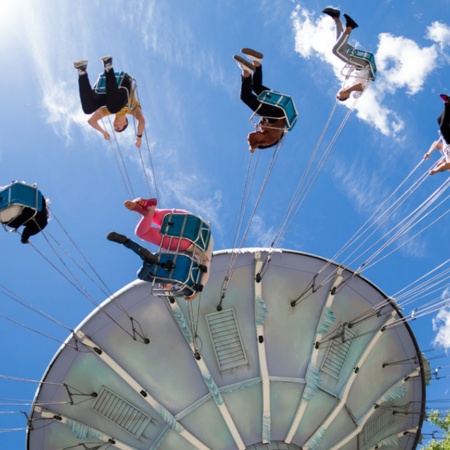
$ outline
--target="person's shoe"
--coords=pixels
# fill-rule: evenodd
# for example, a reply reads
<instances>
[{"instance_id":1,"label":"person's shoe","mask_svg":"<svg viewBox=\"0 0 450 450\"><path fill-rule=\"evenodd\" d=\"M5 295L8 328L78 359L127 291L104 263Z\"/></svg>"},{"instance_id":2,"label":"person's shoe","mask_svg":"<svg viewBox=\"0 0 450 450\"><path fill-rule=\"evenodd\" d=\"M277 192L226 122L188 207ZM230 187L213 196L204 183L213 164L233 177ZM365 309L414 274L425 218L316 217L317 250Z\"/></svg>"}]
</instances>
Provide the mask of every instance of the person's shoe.
<instances>
[{"instance_id":1,"label":"person's shoe","mask_svg":"<svg viewBox=\"0 0 450 450\"><path fill-rule=\"evenodd\" d=\"M149 208L157 205L157 199L155 198L146 199L140 198L136 198L135 200L129 201L124 202L124 206L128 209L139 213L143 215L147 213Z\"/></svg>"},{"instance_id":2,"label":"person's shoe","mask_svg":"<svg viewBox=\"0 0 450 450\"><path fill-rule=\"evenodd\" d=\"M144 261L150 264L157 264L159 259L148 250L143 247L140 247L138 250L139 255L143 258Z\"/></svg>"},{"instance_id":3,"label":"person's shoe","mask_svg":"<svg viewBox=\"0 0 450 450\"><path fill-rule=\"evenodd\" d=\"M137 204L142 208L146 210L153 206L157 206L157 199L155 198L143 199L145 198L137 198L132 201Z\"/></svg>"},{"instance_id":4,"label":"person's shoe","mask_svg":"<svg viewBox=\"0 0 450 450\"><path fill-rule=\"evenodd\" d=\"M120 244L124 244L129 241L129 238L124 235L115 232L111 232L107 235L107 239L113 242L119 243Z\"/></svg>"},{"instance_id":5,"label":"person's shoe","mask_svg":"<svg viewBox=\"0 0 450 450\"><path fill-rule=\"evenodd\" d=\"M349 28L355 29L359 26L358 25L351 17L346 14L343 14L346 20L346 27L351 27Z\"/></svg>"},{"instance_id":6,"label":"person's shoe","mask_svg":"<svg viewBox=\"0 0 450 450\"><path fill-rule=\"evenodd\" d=\"M232 56L242 71L249 72L247 73L253 74L256 69L256 67L251 63L240 56L236 55Z\"/></svg>"},{"instance_id":7,"label":"person's shoe","mask_svg":"<svg viewBox=\"0 0 450 450\"><path fill-rule=\"evenodd\" d=\"M264 55L261 53L252 49L248 48L243 48L242 47L241 52L249 58L252 62L252 63L257 62L261 63L262 60Z\"/></svg>"},{"instance_id":8,"label":"person's shoe","mask_svg":"<svg viewBox=\"0 0 450 450\"><path fill-rule=\"evenodd\" d=\"M104 66L104 70L108 71L109 70L112 68L112 56L104 56L106 57L102 57L101 60L102 61Z\"/></svg>"},{"instance_id":9,"label":"person's shoe","mask_svg":"<svg viewBox=\"0 0 450 450\"><path fill-rule=\"evenodd\" d=\"M75 67L78 71L78 73L86 73L88 61L86 60L81 60L73 63L74 69Z\"/></svg>"},{"instance_id":10,"label":"person's shoe","mask_svg":"<svg viewBox=\"0 0 450 450\"><path fill-rule=\"evenodd\" d=\"M328 15L333 18L339 18L340 16L340 10L334 9L330 7L328 7L324 9L323 8L322 12Z\"/></svg>"},{"instance_id":11,"label":"person's shoe","mask_svg":"<svg viewBox=\"0 0 450 450\"><path fill-rule=\"evenodd\" d=\"M450 103L450 97L448 95L444 94L439 94L440 98L442 99L444 103Z\"/></svg>"}]
</instances>

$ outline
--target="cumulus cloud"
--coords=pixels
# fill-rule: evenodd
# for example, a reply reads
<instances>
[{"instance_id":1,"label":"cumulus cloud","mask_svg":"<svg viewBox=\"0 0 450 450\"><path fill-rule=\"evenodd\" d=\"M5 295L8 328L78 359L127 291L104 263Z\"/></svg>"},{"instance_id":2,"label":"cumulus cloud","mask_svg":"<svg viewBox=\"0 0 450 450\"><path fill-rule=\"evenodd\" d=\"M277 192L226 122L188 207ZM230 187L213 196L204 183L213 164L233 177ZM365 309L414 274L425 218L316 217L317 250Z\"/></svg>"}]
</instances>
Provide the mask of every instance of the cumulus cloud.
<instances>
[{"instance_id":1,"label":"cumulus cloud","mask_svg":"<svg viewBox=\"0 0 450 450\"><path fill-rule=\"evenodd\" d=\"M438 346L446 348L450 348L450 307L446 306L445 308L441 309L432 322L434 331L437 332L435 337L434 344ZM445 300L450 301L449 291L448 289L442 294L442 298L445 302Z\"/></svg>"},{"instance_id":2,"label":"cumulus cloud","mask_svg":"<svg viewBox=\"0 0 450 450\"><path fill-rule=\"evenodd\" d=\"M413 95L421 90L430 72L436 67L436 63L438 56L438 52L435 45L428 47L420 48L417 43L410 39L403 37L397 37L387 33L381 33L379 36L379 43L376 55L376 60L382 83L382 88L392 93L401 88L405 88L408 94Z\"/></svg>"},{"instance_id":3,"label":"cumulus cloud","mask_svg":"<svg viewBox=\"0 0 450 450\"><path fill-rule=\"evenodd\" d=\"M356 106L357 116L378 130L384 135L399 138L401 132L404 128L404 123L399 114L386 106L386 95L394 93L399 89L403 89L410 95L417 94L422 88L428 76L437 66L441 50L449 40L450 34L450 27L434 21L427 29L426 38L434 42L429 46L421 48L416 42L406 37L383 33L379 34L379 42L375 57L378 69L377 79L359 100ZM336 85L337 90L342 80L342 62L332 54L331 50L336 40L336 35L334 23L328 16L321 16L316 19L315 14L298 4L292 15L293 26L295 33L295 49L303 58L308 59L316 58L327 63L332 69L337 80ZM350 42L357 48L364 48L357 42ZM346 102L346 107L352 107L351 102Z\"/></svg>"},{"instance_id":4,"label":"cumulus cloud","mask_svg":"<svg viewBox=\"0 0 450 450\"><path fill-rule=\"evenodd\" d=\"M435 42L439 45L441 49L449 45L450 41L450 26L439 22L435 20L427 29L426 38Z\"/></svg>"}]
</instances>

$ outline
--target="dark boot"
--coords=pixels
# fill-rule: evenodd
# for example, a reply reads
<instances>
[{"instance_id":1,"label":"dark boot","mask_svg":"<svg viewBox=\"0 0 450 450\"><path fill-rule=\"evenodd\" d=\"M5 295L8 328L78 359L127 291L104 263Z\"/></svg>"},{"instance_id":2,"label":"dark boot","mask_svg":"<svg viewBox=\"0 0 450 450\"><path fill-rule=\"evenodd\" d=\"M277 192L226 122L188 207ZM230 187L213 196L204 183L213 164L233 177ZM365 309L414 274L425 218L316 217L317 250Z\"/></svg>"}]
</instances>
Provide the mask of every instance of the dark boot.
<instances>
[{"instance_id":1,"label":"dark boot","mask_svg":"<svg viewBox=\"0 0 450 450\"><path fill-rule=\"evenodd\" d=\"M333 18L339 18L340 16L340 11L336 9L330 8L332 7L326 7L322 12L328 15Z\"/></svg>"},{"instance_id":2,"label":"dark boot","mask_svg":"<svg viewBox=\"0 0 450 450\"><path fill-rule=\"evenodd\" d=\"M107 235L107 239L114 242L121 244L124 244L128 242L129 240L129 238L121 234L115 232L111 232Z\"/></svg>"},{"instance_id":3,"label":"dark boot","mask_svg":"<svg viewBox=\"0 0 450 450\"><path fill-rule=\"evenodd\" d=\"M344 14L344 16L346 20L346 27L351 27L349 28L355 29L359 26L358 25L351 17L346 14Z\"/></svg>"}]
</instances>

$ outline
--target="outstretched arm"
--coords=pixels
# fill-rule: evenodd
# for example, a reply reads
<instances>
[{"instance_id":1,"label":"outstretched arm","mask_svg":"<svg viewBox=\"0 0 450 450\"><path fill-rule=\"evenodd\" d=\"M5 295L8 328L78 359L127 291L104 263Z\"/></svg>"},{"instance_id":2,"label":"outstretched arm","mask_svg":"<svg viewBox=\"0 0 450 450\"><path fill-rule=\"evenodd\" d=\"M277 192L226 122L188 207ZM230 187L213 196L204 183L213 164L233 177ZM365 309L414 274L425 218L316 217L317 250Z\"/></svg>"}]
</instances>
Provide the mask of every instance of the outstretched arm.
<instances>
[{"instance_id":1,"label":"outstretched arm","mask_svg":"<svg viewBox=\"0 0 450 450\"><path fill-rule=\"evenodd\" d=\"M103 135L106 140L110 140L110 136L105 129L104 129L100 126L99 122L102 118L103 117L100 109L99 109L89 118L88 122L92 127L98 131L103 134Z\"/></svg>"},{"instance_id":2,"label":"outstretched arm","mask_svg":"<svg viewBox=\"0 0 450 450\"><path fill-rule=\"evenodd\" d=\"M432 152L437 149L441 150L443 147L442 142L439 140L433 142L428 151L424 156L424 159L428 159Z\"/></svg>"},{"instance_id":3,"label":"outstretched arm","mask_svg":"<svg viewBox=\"0 0 450 450\"><path fill-rule=\"evenodd\" d=\"M137 134L136 141L135 143L136 147L140 148L142 140L142 138L141 137L144 131L145 127L145 119L142 113L142 110L140 106L138 106L134 109L133 114L136 119L138 123L137 128Z\"/></svg>"}]
</instances>

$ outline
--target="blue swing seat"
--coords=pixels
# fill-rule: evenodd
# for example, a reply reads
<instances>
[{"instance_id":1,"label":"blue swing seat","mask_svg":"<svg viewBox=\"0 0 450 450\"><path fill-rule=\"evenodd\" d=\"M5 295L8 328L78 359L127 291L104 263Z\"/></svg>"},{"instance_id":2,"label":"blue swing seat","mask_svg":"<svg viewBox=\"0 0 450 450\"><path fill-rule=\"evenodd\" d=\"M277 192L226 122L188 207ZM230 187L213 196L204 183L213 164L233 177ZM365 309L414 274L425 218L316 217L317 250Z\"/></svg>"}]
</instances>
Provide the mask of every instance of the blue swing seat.
<instances>
[{"instance_id":1,"label":"blue swing seat","mask_svg":"<svg viewBox=\"0 0 450 450\"><path fill-rule=\"evenodd\" d=\"M161 233L164 237L175 238L182 238L188 240L198 248L203 251L207 250L211 237L210 225L204 221L198 216L190 214L170 213L164 216L161 228Z\"/></svg>"},{"instance_id":2,"label":"blue swing seat","mask_svg":"<svg viewBox=\"0 0 450 450\"><path fill-rule=\"evenodd\" d=\"M371 79L375 81L377 70L377 69L374 56L372 53L361 50L353 49L351 48L346 51L348 55L357 57L366 61L369 63L370 69Z\"/></svg>"},{"instance_id":3,"label":"blue swing seat","mask_svg":"<svg viewBox=\"0 0 450 450\"><path fill-rule=\"evenodd\" d=\"M265 90L258 95L258 100L262 103L274 106L279 108L283 111L286 122L286 127L289 132L294 126L297 120L298 113L293 100L292 97L273 91L269 90Z\"/></svg>"},{"instance_id":4,"label":"blue swing seat","mask_svg":"<svg viewBox=\"0 0 450 450\"><path fill-rule=\"evenodd\" d=\"M30 185L23 182L16 181L4 187L0 190L0 222L7 224L21 213L24 207L32 208L37 214L42 208L43 197L36 185Z\"/></svg>"},{"instance_id":5,"label":"blue swing seat","mask_svg":"<svg viewBox=\"0 0 450 450\"><path fill-rule=\"evenodd\" d=\"M106 92L106 78L104 73L101 73L94 86L94 91L99 94L105 94ZM128 76L127 73L123 72L115 72L116 81L118 86L121 87L122 84L126 76Z\"/></svg>"},{"instance_id":6,"label":"blue swing seat","mask_svg":"<svg viewBox=\"0 0 450 450\"><path fill-rule=\"evenodd\" d=\"M189 297L203 290L203 286L201 282L203 274L206 270L204 266L200 266L194 259L184 254L168 253L156 253L155 255L158 259L158 264L153 264L145 263L139 271L137 275L139 279L152 283L152 294L158 296Z\"/></svg>"}]
</instances>

